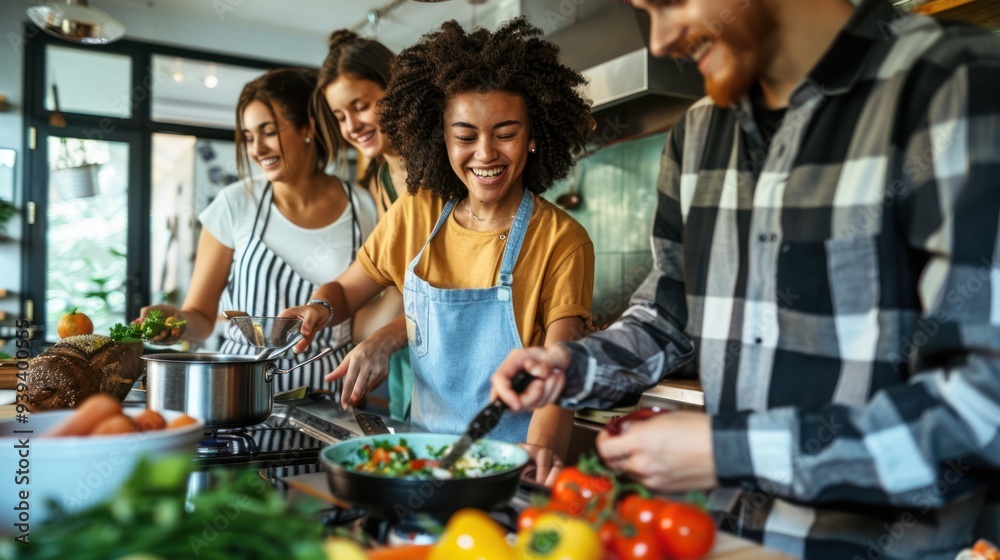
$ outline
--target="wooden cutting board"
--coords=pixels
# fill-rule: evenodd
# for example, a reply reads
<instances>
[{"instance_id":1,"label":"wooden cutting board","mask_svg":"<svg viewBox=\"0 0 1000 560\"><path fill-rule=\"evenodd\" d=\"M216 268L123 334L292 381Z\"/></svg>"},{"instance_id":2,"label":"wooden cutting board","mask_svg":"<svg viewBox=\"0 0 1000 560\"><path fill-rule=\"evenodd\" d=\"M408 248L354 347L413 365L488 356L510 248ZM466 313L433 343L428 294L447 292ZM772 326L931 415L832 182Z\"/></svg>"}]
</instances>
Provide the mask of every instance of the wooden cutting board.
<instances>
[{"instance_id":1,"label":"wooden cutting board","mask_svg":"<svg viewBox=\"0 0 1000 560\"><path fill-rule=\"evenodd\" d=\"M0 390L9 389L15 389L18 381L16 377L18 371L17 364L18 360L10 359L0 360ZM30 359L24 360L30 363Z\"/></svg>"},{"instance_id":2,"label":"wooden cutting board","mask_svg":"<svg viewBox=\"0 0 1000 560\"><path fill-rule=\"evenodd\" d=\"M705 559L710 560L784 560L792 558L775 550L763 547L758 544L720 531L717 537L716 543L712 553Z\"/></svg>"}]
</instances>

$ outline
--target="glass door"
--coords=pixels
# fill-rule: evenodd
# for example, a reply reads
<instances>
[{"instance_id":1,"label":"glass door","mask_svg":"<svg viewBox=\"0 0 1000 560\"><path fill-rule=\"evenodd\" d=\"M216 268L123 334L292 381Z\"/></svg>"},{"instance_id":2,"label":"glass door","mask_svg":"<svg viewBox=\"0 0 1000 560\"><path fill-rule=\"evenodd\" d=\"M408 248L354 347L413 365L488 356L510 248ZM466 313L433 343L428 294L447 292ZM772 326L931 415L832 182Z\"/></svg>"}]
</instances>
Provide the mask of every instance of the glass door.
<instances>
[{"instance_id":1,"label":"glass door","mask_svg":"<svg viewBox=\"0 0 1000 560\"><path fill-rule=\"evenodd\" d=\"M107 334L115 323L127 322L129 196L131 147L128 142L96 140L63 136L49 136L45 143L48 165L47 203L44 207L45 239L45 324L51 327L57 324L61 316L72 309L79 309L92 319L96 333ZM45 338L50 341L59 339L54 328L48 328Z\"/></svg>"},{"instance_id":2,"label":"glass door","mask_svg":"<svg viewBox=\"0 0 1000 560\"><path fill-rule=\"evenodd\" d=\"M97 47L72 45L32 31L25 45L25 113L24 222L21 250L23 262L20 316L37 326L45 342L58 341L57 324L62 315L75 307L91 316L97 334L108 334L112 325L137 317L142 306L160 302L182 303L187 292L199 229L197 215L225 183L235 180L233 133L235 105L242 85L272 67L272 63L125 40Z\"/></svg>"}]
</instances>

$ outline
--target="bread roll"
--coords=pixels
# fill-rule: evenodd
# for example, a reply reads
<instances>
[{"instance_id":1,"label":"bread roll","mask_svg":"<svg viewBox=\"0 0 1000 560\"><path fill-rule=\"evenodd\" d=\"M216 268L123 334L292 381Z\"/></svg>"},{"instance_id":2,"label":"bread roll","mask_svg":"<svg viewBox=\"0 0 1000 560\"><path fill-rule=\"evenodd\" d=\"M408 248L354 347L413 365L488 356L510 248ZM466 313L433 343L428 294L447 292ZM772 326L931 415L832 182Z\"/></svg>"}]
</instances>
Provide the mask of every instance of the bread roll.
<instances>
[{"instance_id":1,"label":"bread roll","mask_svg":"<svg viewBox=\"0 0 1000 560\"><path fill-rule=\"evenodd\" d=\"M124 398L140 373L143 347L141 343L120 343L102 335L80 335L64 339L35 358L27 369L28 405L32 411L73 408L89 395L99 392L110 393L120 400Z\"/></svg>"}]
</instances>

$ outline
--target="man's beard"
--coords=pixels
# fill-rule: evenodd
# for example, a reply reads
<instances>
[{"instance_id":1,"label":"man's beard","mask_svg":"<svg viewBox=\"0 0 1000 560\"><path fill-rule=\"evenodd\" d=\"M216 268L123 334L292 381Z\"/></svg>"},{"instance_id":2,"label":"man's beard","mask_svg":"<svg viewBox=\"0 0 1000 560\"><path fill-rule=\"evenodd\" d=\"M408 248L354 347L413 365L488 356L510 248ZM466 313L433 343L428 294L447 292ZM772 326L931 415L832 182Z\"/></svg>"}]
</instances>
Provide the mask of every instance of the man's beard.
<instances>
[{"instance_id":1,"label":"man's beard","mask_svg":"<svg viewBox=\"0 0 1000 560\"><path fill-rule=\"evenodd\" d=\"M707 41L713 41L711 56L720 59L711 62L723 69L704 76L706 94L719 106L728 107L735 105L761 77L765 60L772 58L774 47L774 37L777 32L777 25L773 16L758 2L746 11L736 22L726 25L718 37L703 27L695 30L690 34L690 39L673 51L672 55L691 58L691 54Z\"/></svg>"}]
</instances>

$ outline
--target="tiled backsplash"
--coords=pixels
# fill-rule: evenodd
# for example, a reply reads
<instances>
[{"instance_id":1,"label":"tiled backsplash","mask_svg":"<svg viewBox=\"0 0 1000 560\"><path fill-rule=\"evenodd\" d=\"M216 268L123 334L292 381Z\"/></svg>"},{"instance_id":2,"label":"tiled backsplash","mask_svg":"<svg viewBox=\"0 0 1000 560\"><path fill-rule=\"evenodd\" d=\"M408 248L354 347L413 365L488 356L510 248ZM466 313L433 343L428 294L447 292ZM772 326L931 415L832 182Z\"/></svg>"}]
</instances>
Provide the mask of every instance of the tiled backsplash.
<instances>
[{"instance_id":1,"label":"tiled backsplash","mask_svg":"<svg viewBox=\"0 0 1000 560\"><path fill-rule=\"evenodd\" d=\"M593 305L594 325L600 326L615 319L623 312L632 293L644 279L652 264L650 238L657 197L657 183L660 156L667 136L663 133L609 146L580 161L569 176L543 195L551 201L574 188L584 201L578 209L566 211L586 228L595 245L595 285Z\"/></svg>"}]
</instances>

